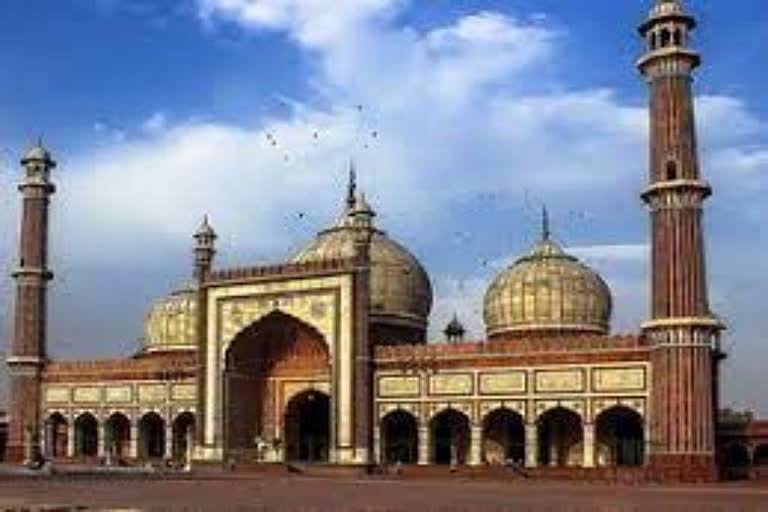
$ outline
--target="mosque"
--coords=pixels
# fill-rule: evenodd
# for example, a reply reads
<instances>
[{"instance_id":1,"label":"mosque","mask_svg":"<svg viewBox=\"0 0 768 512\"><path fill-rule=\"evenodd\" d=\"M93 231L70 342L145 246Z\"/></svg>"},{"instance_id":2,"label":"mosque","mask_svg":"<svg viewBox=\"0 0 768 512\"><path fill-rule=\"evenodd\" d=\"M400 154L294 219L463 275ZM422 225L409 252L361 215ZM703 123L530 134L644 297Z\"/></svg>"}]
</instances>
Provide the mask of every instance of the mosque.
<instances>
[{"instance_id":1,"label":"mosque","mask_svg":"<svg viewBox=\"0 0 768 512\"><path fill-rule=\"evenodd\" d=\"M611 336L612 294L603 278L568 252L552 237L545 214L540 239L490 283L484 298L485 341L467 342L458 318L445 327L446 340L427 340L427 323L433 299L429 276L416 257L377 225L374 211L351 177L339 218L283 264L221 269L214 265L217 235L206 218L194 235L193 282L154 303L147 317L142 349L130 359L58 362L47 357L46 288L53 275L47 265L49 201L56 190L51 178L57 163L43 146L34 146L21 161L23 169L20 256L16 272L15 332L7 360L11 382L7 456L19 463L39 452L55 460L123 461L174 460L184 464L305 462L336 466L405 465L495 466L514 462L534 473L552 471L573 475L604 474L622 467L662 481L710 481L719 477L715 426L718 401L721 321L709 308L702 215L711 190L700 171L695 132L692 76L701 56L689 47L689 34L697 23L678 0L657 0L639 30L646 48L637 65L650 88L650 173L642 195L651 219L650 319L632 336Z\"/></svg>"}]
</instances>

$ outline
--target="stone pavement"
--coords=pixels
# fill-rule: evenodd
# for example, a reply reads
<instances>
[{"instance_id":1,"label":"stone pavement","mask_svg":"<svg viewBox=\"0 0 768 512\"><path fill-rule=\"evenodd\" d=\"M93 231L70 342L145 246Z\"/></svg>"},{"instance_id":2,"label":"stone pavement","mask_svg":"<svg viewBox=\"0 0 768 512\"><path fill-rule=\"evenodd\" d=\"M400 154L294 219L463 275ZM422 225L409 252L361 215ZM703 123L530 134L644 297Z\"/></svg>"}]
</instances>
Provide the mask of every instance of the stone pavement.
<instances>
[{"instance_id":1,"label":"stone pavement","mask_svg":"<svg viewBox=\"0 0 768 512\"><path fill-rule=\"evenodd\" d=\"M425 480L345 479L279 475L259 475L226 477L206 475L158 479L149 477L93 476L38 478L0 478L0 510L214 510L299 511L303 512L336 511L448 511L452 512L475 511L624 512L768 512L768 484L717 485L709 486L635 486L631 487L550 482L508 482L455 479Z\"/></svg>"}]
</instances>

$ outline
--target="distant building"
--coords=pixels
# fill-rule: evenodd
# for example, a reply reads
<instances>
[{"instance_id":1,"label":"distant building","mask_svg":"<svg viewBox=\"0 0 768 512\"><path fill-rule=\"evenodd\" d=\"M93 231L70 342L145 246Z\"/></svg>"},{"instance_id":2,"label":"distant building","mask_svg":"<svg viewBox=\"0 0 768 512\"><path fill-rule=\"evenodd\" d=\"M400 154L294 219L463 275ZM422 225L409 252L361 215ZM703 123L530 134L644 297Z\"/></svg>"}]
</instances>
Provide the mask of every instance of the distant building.
<instances>
[{"instance_id":1,"label":"distant building","mask_svg":"<svg viewBox=\"0 0 768 512\"><path fill-rule=\"evenodd\" d=\"M649 478L673 481L710 481L718 477L715 429L722 324L709 308L702 217L710 188L699 170L691 82L701 57L688 46L695 21L676 0L657 0L640 30L646 48L637 65L650 86L651 162L648 186L642 195L651 217L651 317L638 334L611 336L612 294L601 276L566 251L553 237L545 214L540 239L491 283L484 299L485 341L468 342L458 318L445 329L450 343L426 344L427 321L433 299L429 276L415 256L374 224L375 212L359 192L352 174L340 218L297 254L280 265L227 269L213 268L216 234L206 218L195 235L194 281L156 303L148 316L142 351L125 360L60 362L47 357L46 288L53 275L47 266L48 205L55 188L50 179L56 162L40 144L24 157L22 234L17 279L15 336L8 359L11 381L9 457L18 462L39 449L51 458L100 460L109 457L146 460L169 458L207 463L235 460L276 462L297 461L350 465L378 463L480 465L519 462L534 472L580 475L610 475L606 468L628 467Z\"/></svg>"}]
</instances>

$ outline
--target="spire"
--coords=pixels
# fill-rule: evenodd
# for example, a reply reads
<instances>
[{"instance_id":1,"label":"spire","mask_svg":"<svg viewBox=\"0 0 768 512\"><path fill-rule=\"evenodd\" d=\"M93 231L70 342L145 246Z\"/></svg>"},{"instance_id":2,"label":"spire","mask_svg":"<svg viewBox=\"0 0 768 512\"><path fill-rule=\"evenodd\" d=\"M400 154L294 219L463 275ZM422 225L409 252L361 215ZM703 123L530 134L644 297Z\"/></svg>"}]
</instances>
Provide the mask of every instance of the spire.
<instances>
[{"instance_id":1,"label":"spire","mask_svg":"<svg viewBox=\"0 0 768 512\"><path fill-rule=\"evenodd\" d=\"M551 236L550 224L548 211L546 205L542 205L542 240L546 241L550 240Z\"/></svg>"},{"instance_id":2,"label":"spire","mask_svg":"<svg viewBox=\"0 0 768 512\"><path fill-rule=\"evenodd\" d=\"M349 178L347 190L347 194L346 201L347 209L352 210L355 205L357 184L356 167L354 159L350 159L349 168Z\"/></svg>"}]
</instances>

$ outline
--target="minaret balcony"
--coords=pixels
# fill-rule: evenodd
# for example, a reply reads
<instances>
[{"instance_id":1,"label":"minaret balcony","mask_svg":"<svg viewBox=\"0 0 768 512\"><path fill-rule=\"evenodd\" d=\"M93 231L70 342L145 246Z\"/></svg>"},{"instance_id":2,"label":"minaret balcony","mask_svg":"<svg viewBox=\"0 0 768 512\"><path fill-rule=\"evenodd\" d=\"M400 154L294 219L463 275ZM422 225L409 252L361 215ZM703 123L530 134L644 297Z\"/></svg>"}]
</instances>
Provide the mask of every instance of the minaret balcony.
<instances>
[{"instance_id":1,"label":"minaret balcony","mask_svg":"<svg viewBox=\"0 0 768 512\"><path fill-rule=\"evenodd\" d=\"M637 60L636 65L641 72L647 75L653 65L656 64L660 67L660 72L690 72L701 64L701 57L698 52L682 46L669 46L651 51L645 54ZM663 64L666 62L677 63L676 66ZM679 63L688 65L681 69Z\"/></svg>"}]
</instances>

